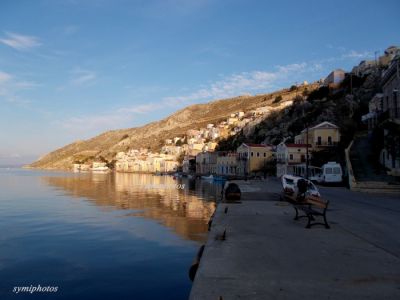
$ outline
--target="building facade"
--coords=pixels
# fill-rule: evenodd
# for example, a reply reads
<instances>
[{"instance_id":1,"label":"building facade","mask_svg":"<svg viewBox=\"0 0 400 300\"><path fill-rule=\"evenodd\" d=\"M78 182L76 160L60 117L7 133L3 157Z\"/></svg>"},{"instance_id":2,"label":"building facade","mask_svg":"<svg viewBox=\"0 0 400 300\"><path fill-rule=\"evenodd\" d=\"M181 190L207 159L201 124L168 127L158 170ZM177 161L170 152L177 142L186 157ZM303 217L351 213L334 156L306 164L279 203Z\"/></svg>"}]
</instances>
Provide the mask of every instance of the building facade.
<instances>
[{"instance_id":1,"label":"building facade","mask_svg":"<svg viewBox=\"0 0 400 300\"><path fill-rule=\"evenodd\" d=\"M196 155L196 173L199 174L206 175L211 174L215 174L216 172L217 166L216 168L217 162L217 153L215 152L202 152Z\"/></svg>"},{"instance_id":2,"label":"building facade","mask_svg":"<svg viewBox=\"0 0 400 300\"><path fill-rule=\"evenodd\" d=\"M383 75L382 77L383 95L383 118L380 118L384 121L379 125L384 131L384 147L381 151L380 156L380 163L389 170L388 174L395 176L400 176L400 96L400 54L398 54L392 61L389 67Z\"/></svg>"},{"instance_id":3,"label":"building facade","mask_svg":"<svg viewBox=\"0 0 400 300\"><path fill-rule=\"evenodd\" d=\"M216 174L219 175L223 175L228 176L237 175L238 173L238 159L237 161L238 154L234 152L220 152L217 157L216 170Z\"/></svg>"},{"instance_id":4,"label":"building facade","mask_svg":"<svg viewBox=\"0 0 400 300\"><path fill-rule=\"evenodd\" d=\"M270 145L256 144L244 143L237 148L237 156L238 164L237 169L238 175L244 176L253 174L261 170L265 165L267 161L273 158L273 147Z\"/></svg>"},{"instance_id":5,"label":"building facade","mask_svg":"<svg viewBox=\"0 0 400 300\"><path fill-rule=\"evenodd\" d=\"M308 129L308 140L307 137L307 129L304 129L299 135L295 136L295 144L306 144L306 143L310 144L313 151L317 151L323 149L327 147L331 147L335 146L339 143L340 139L340 134L339 127L332 123L326 121Z\"/></svg>"},{"instance_id":6,"label":"building facade","mask_svg":"<svg viewBox=\"0 0 400 300\"><path fill-rule=\"evenodd\" d=\"M325 78L324 83L325 86L334 87L336 87L344 80L345 76L345 71L341 69L337 69L333 71Z\"/></svg>"},{"instance_id":7,"label":"building facade","mask_svg":"<svg viewBox=\"0 0 400 300\"><path fill-rule=\"evenodd\" d=\"M306 163L307 159L307 145L305 144L280 143L276 148L277 170L277 178L285 174L293 174L293 166L299 164ZM311 145L308 145L308 159L311 160Z\"/></svg>"}]
</instances>

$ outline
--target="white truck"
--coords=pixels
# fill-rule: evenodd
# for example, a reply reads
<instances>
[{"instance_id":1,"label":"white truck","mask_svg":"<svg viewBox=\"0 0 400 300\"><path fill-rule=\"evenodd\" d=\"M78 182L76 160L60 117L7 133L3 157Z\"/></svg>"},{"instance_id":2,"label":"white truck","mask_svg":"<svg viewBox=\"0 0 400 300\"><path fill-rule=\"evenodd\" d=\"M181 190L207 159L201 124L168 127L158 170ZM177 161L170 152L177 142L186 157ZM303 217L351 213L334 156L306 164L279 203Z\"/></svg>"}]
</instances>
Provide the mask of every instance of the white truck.
<instances>
[{"instance_id":1,"label":"white truck","mask_svg":"<svg viewBox=\"0 0 400 300\"><path fill-rule=\"evenodd\" d=\"M323 183L338 183L342 182L342 180L343 172L340 164L336 162L328 162L321 167L321 173L319 176L318 182Z\"/></svg>"}]
</instances>

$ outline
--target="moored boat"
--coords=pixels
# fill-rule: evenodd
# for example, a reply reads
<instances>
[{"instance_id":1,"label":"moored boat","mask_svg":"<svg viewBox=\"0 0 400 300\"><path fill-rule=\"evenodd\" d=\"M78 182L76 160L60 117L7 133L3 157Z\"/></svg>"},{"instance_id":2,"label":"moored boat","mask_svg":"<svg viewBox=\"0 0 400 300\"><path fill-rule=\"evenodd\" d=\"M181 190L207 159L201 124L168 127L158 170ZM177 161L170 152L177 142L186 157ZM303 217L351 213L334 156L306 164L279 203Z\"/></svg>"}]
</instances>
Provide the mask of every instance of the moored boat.
<instances>
[{"instance_id":1,"label":"moored boat","mask_svg":"<svg viewBox=\"0 0 400 300\"><path fill-rule=\"evenodd\" d=\"M212 174L208 176L201 176L202 179L209 180L214 180L214 176Z\"/></svg>"}]
</instances>

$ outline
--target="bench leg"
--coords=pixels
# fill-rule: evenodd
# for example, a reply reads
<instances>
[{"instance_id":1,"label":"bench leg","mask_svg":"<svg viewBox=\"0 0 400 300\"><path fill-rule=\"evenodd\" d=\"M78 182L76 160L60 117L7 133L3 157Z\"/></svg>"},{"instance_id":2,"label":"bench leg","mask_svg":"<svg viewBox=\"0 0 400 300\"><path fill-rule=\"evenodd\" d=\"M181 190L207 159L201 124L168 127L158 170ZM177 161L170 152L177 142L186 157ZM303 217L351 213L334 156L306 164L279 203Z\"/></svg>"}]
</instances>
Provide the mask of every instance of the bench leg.
<instances>
[{"instance_id":1,"label":"bench leg","mask_svg":"<svg viewBox=\"0 0 400 300\"><path fill-rule=\"evenodd\" d=\"M311 227L311 220L314 220L313 216L308 214L307 213L308 221L308 222L305 228L310 229Z\"/></svg>"},{"instance_id":2,"label":"bench leg","mask_svg":"<svg viewBox=\"0 0 400 300\"><path fill-rule=\"evenodd\" d=\"M330 229L330 227L327 221L326 215L326 211L325 209L323 216L325 224L325 228L328 229Z\"/></svg>"}]
</instances>

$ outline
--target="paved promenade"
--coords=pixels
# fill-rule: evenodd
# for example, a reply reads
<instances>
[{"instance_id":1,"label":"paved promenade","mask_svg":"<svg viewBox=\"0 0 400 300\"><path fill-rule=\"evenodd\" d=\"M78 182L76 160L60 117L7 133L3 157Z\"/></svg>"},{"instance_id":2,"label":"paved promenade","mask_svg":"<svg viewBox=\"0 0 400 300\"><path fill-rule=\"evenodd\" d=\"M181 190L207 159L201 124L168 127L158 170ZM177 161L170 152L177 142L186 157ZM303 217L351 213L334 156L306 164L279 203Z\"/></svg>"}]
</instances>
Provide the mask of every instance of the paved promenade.
<instances>
[{"instance_id":1,"label":"paved promenade","mask_svg":"<svg viewBox=\"0 0 400 300\"><path fill-rule=\"evenodd\" d=\"M332 229L326 229L322 226L316 226L309 229L304 228L307 219L293 220L294 212L293 208L285 202L279 201L280 184L276 179L265 181L239 182L243 194L243 203L235 204L222 203L218 206L211 230L191 292L190 299L384 299L400 299L400 202L399 195L374 195L352 192L340 187L320 187L322 197L331 202L327 217ZM221 234L226 230L225 240L221 239Z\"/></svg>"}]
</instances>

